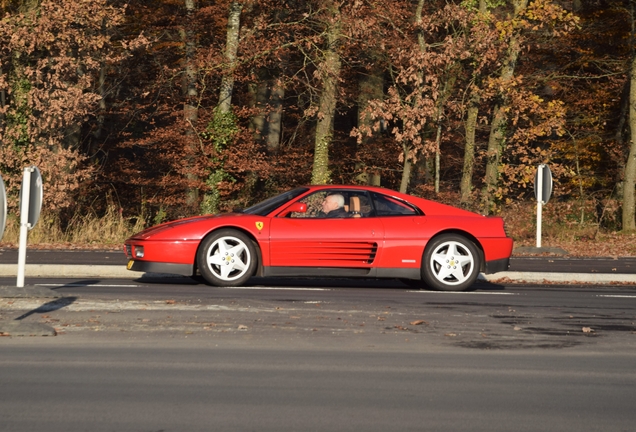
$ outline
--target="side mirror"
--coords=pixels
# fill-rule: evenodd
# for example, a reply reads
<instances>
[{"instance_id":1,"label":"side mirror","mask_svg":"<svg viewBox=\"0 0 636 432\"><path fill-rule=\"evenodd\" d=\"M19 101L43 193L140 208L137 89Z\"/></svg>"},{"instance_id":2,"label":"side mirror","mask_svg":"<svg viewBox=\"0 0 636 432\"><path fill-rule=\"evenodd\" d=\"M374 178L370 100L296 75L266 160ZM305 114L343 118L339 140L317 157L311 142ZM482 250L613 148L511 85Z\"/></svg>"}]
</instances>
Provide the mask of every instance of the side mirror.
<instances>
[{"instance_id":1,"label":"side mirror","mask_svg":"<svg viewBox=\"0 0 636 432\"><path fill-rule=\"evenodd\" d=\"M305 203L299 202L295 202L290 206L283 211L279 216L280 217L285 217L291 213L295 212L298 213L306 213L307 211L307 204Z\"/></svg>"}]
</instances>

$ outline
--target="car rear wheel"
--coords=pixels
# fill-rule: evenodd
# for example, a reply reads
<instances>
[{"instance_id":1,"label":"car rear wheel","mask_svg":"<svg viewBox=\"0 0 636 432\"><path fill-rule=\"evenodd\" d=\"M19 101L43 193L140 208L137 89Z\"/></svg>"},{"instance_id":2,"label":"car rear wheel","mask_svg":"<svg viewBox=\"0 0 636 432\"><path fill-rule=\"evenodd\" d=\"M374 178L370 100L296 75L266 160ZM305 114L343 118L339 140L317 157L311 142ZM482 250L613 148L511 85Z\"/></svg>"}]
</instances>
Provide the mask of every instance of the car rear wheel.
<instances>
[{"instance_id":1,"label":"car rear wheel","mask_svg":"<svg viewBox=\"0 0 636 432\"><path fill-rule=\"evenodd\" d=\"M197 254L197 263L200 274L208 283L218 286L239 286L246 282L255 272L258 260L256 250L251 239L240 231L229 229L224 229L215 232L204 239Z\"/></svg>"},{"instance_id":2,"label":"car rear wheel","mask_svg":"<svg viewBox=\"0 0 636 432\"><path fill-rule=\"evenodd\" d=\"M460 235L452 234L445 234L433 239L426 248L423 263L422 276L427 285L434 289L446 291L462 291L467 289L476 281L480 268L480 252L473 242Z\"/></svg>"}]
</instances>

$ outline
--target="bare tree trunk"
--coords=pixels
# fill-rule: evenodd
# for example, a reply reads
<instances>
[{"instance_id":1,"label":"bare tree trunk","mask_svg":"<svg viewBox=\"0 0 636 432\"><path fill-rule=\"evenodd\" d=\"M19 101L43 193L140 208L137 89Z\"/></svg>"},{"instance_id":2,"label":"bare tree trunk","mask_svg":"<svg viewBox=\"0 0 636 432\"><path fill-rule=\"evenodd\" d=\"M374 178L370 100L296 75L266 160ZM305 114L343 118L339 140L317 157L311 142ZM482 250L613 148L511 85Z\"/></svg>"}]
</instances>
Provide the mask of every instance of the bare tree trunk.
<instances>
[{"instance_id":1,"label":"bare tree trunk","mask_svg":"<svg viewBox=\"0 0 636 432\"><path fill-rule=\"evenodd\" d=\"M499 178L499 168L501 157L501 153L503 149L506 135L506 127L507 121L505 97L502 96L501 102L494 107L487 152L487 161L484 185L482 193L482 210L486 215L491 212L494 201L494 192L496 191ZM513 34L509 43L508 53L503 66L501 74L501 78L504 84L510 81L513 77L517 60L521 49L518 34ZM528 0L514 0L514 18L518 17L521 12L527 7Z\"/></svg>"},{"instance_id":2,"label":"bare tree trunk","mask_svg":"<svg viewBox=\"0 0 636 432\"><path fill-rule=\"evenodd\" d=\"M399 193L407 193L408 187L410 181L411 173L412 163L408 156L410 149L408 145L404 144L403 147L404 157L403 170Z\"/></svg>"},{"instance_id":3,"label":"bare tree trunk","mask_svg":"<svg viewBox=\"0 0 636 432\"><path fill-rule=\"evenodd\" d=\"M441 132L442 134L441 118L438 124L436 137L435 154L435 173L434 190L437 195L440 190L440 178L441 160L440 162L441 156Z\"/></svg>"},{"instance_id":4,"label":"bare tree trunk","mask_svg":"<svg viewBox=\"0 0 636 432\"><path fill-rule=\"evenodd\" d=\"M181 30L181 35L184 45L184 57L185 68L183 77L182 94L184 98L184 117L188 151L188 164L191 169L194 164L194 159L198 146L198 134L196 131L196 124L198 120L197 81L198 70L195 63L196 41L196 37L192 29L191 21L196 10L195 0L185 0L186 16L186 21ZM187 173L188 185L186 192L186 203L190 206L194 206L198 204L199 198L199 190L196 185L199 179L192 171Z\"/></svg>"},{"instance_id":5,"label":"bare tree trunk","mask_svg":"<svg viewBox=\"0 0 636 432\"><path fill-rule=\"evenodd\" d=\"M233 1L230 6L228 20L226 47L225 55L226 67L223 76L220 89L219 103L218 107L220 113L227 113L231 111L232 96L234 85L234 72L237 62L237 57L240 29L240 17L243 5L237 1Z\"/></svg>"},{"instance_id":6,"label":"bare tree trunk","mask_svg":"<svg viewBox=\"0 0 636 432\"><path fill-rule=\"evenodd\" d=\"M257 81L248 85L248 90L250 97L250 106L254 109L255 113L250 120L250 129L254 135L254 139L261 142L266 134L266 106L269 95L268 92L269 91L265 76L266 72L260 68L251 72L257 77Z\"/></svg>"},{"instance_id":7,"label":"bare tree trunk","mask_svg":"<svg viewBox=\"0 0 636 432\"><path fill-rule=\"evenodd\" d=\"M434 174L434 192L439 194L440 186L441 156L442 121L444 110L444 106L449 97L457 77L452 74L453 65L449 65L446 69L447 74L443 83L443 88L441 88L436 103L434 119L437 126L435 129L435 144L434 155L432 159ZM419 0L415 12L415 25L421 25L423 9L426 0ZM418 45L421 53L425 53L428 48L422 31L418 30ZM425 177L429 176L429 168L431 164L430 158L426 154L426 161L415 166L425 166ZM417 72L420 83L424 80L423 73L421 70ZM403 174L402 183L405 183L404 174L410 175L410 169ZM433 133L432 126L429 133ZM406 183L409 183L407 178Z\"/></svg>"},{"instance_id":8,"label":"bare tree trunk","mask_svg":"<svg viewBox=\"0 0 636 432\"><path fill-rule=\"evenodd\" d=\"M185 98L184 113L184 119L192 125L198 118L197 86L196 88L198 69L194 60L196 49L196 37L189 24L195 12L195 0L185 0L186 12L186 24L183 31L183 39L185 47L185 69L183 90L183 94ZM187 129L192 132L193 127Z\"/></svg>"},{"instance_id":9,"label":"bare tree trunk","mask_svg":"<svg viewBox=\"0 0 636 432\"><path fill-rule=\"evenodd\" d=\"M106 97L106 64L102 61L100 65L100 70L99 74L98 83L100 98L99 103L98 103L100 112L97 118L97 128L95 132L95 138L99 139L101 136L103 131L105 118L105 112L107 108ZM93 152L91 151L91 157Z\"/></svg>"},{"instance_id":10,"label":"bare tree trunk","mask_svg":"<svg viewBox=\"0 0 636 432\"><path fill-rule=\"evenodd\" d=\"M482 209L485 214L489 214L494 200L494 193L497 187L499 176L499 166L501 154L505 139L505 129L507 118L505 112L505 106L501 105L497 105L494 109L489 138L487 153L486 170L484 183L484 187L482 193Z\"/></svg>"},{"instance_id":11,"label":"bare tree trunk","mask_svg":"<svg viewBox=\"0 0 636 432\"><path fill-rule=\"evenodd\" d=\"M412 162L409 157L411 146L410 142L403 144L403 157L404 155L403 168L400 189L400 193L407 193L410 182L412 167ZM416 25L420 25L422 22L422 13L425 0L419 0L416 8L414 21ZM426 42L423 34L421 30L417 31L419 49L423 54L427 49ZM423 73L421 70L417 72L420 83L423 82Z\"/></svg>"},{"instance_id":12,"label":"bare tree trunk","mask_svg":"<svg viewBox=\"0 0 636 432\"><path fill-rule=\"evenodd\" d=\"M465 126L465 137L464 160L462 174L462 178L460 184L460 203L462 207L468 207L472 201L473 180L476 145L476 132L479 108L480 97L475 87L469 101ZM479 0L479 14L483 16L488 13L486 0ZM477 80L477 76L473 73L473 81Z\"/></svg>"},{"instance_id":13,"label":"bare tree trunk","mask_svg":"<svg viewBox=\"0 0 636 432\"><path fill-rule=\"evenodd\" d=\"M383 70L378 67L372 67L368 74L364 74L360 76L359 81L358 114L358 125L372 128L373 122L369 116L364 114L365 110L368 106L370 100L382 100L384 96L383 86L384 86ZM356 177L357 181L363 184L372 184L371 181L378 181L370 170L360 162L356 167L360 174ZM362 140L362 146L375 139L375 137L364 136Z\"/></svg>"},{"instance_id":14,"label":"bare tree trunk","mask_svg":"<svg viewBox=\"0 0 636 432\"><path fill-rule=\"evenodd\" d=\"M106 96L106 62L102 59L100 62L100 66L98 80L98 88L100 99L98 103L99 111L96 118L97 122L97 126L93 134L93 139L89 140L87 151L88 157L96 161L98 150L101 144L96 141L101 140L104 129L105 115L107 107ZM102 34L105 34L106 30L106 22L105 18L102 22Z\"/></svg>"},{"instance_id":15,"label":"bare tree trunk","mask_svg":"<svg viewBox=\"0 0 636 432\"><path fill-rule=\"evenodd\" d=\"M327 34L327 46L323 62L322 87L319 103L318 119L316 129L314 159L311 183L316 184L327 184L330 179L330 173L328 168L329 158L329 149L333 136L333 127L337 98L337 87L341 66L341 60L337 48L338 43L341 36L340 29L340 12L337 5L331 2L329 8L333 18L328 25Z\"/></svg>"},{"instance_id":16,"label":"bare tree trunk","mask_svg":"<svg viewBox=\"0 0 636 432\"><path fill-rule=\"evenodd\" d=\"M454 67L452 65L447 68L447 74L445 78L444 84L436 103L436 118L437 128L435 146L435 174L434 189L436 194L438 194L440 190L441 153L442 122L444 111L444 107L451 93L456 81L456 77L453 72Z\"/></svg>"},{"instance_id":17,"label":"bare tree trunk","mask_svg":"<svg viewBox=\"0 0 636 432\"><path fill-rule=\"evenodd\" d=\"M418 0L418 4L416 8L415 19L415 25L421 25L422 21L422 17L423 7L426 0ZM426 51L426 43L424 39L424 36L421 30L418 30L418 43L419 47L422 52Z\"/></svg>"},{"instance_id":18,"label":"bare tree trunk","mask_svg":"<svg viewBox=\"0 0 636 432\"><path fill-rule=\"evenodd\" d=\"M475 142L476 128L478 113L478 109L476 105L471 105L468 110L465 126L465 140L464 159L461 183L460 184L460 202L462 206L467 207L471 200L472 184L472 179L474 171L475 151L476 144Z\"/></svg>"},{"instance_id":19,"label":"bare tree trunk","mask_svg":"<svg viewBox=\"0 0 636 432\"><path fill-rule=\"evenodd\" d=\"M266 141L269 154L278 154L280 148L282 127L283 109L283 102L285 95L285 90L281 83L276 79L271 80L269 104L270 104L270 111L268 116Z\"/></svg>"},{"instance_id":20,"label":"bare tree trunk","mask_svg":"<svg viewBox=\"0 0 636 432\"><path fill-rule=\"evenodd\" d=\"M6 105L6 93L5 89L1 89L3 90L0 90L0 108L4 109ZM0 113L0 129L3 129L4 127L5 115L2 113ZM0 75L4 72L0 71Z\"/></svg>"},{"instance_id":21,"label":"bare tree trunk","mask_svg":"<svg viewBox=\"0 0 636 432\"><path fill-rule=\"evenodd\" d=\"M632 60L632 64L629 73L629 125L631 141L629 147L629 152L625 166L625 173L623 185L623 231L636 231L636 223L635 219L636 213L636 207L634 194L636 185L636 52L633 47L636 39L636 18L634 15L634 3L630 1L630 11L632 26L631 32Z\"/></svg>"},{"instance_id":22,"label":"bare tree trunk","mask_svg":"<svg viewBox=\"0 0 636 432\"><path fill-rule=\"evenodd\" d=\"M635 201L636 173L636 56L633 52L630 74L629 109L629 120L631 140L629 153L625 167L624 177L623 198L622 227L623 231L632 231L636 230L636 222L635 218L636 214ZM632 18L632 42L634 38L634 34L635 20L633 6L631 12Z\"/></svg>"},{"instance_id":23,"label":"bare tree trunk","mask_svg":"<svg viewBox=\"0 0 636 432\"><path fill-rule=\"evenodd\" d=\"M277 154L280 149L283 111L283 102L285 94L285 90L283 86L277 78L272 76L269 70L262 68L254 72L258 78L258 82L250 86L251 102L252 107L255 108L256 114L251 118L250 127L254 134L254 138L258 141L265 143L269 154Z\"/></svg>"}]
</instances>

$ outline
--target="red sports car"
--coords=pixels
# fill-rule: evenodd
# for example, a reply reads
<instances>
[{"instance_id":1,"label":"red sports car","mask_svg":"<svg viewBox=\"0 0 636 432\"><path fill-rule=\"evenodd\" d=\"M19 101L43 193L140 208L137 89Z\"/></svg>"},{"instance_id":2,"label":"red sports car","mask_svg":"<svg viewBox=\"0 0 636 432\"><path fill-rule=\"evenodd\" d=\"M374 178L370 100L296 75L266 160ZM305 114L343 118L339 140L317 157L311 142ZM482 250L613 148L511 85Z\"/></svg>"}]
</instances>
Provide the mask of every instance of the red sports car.
<instances>
[{"instance_id":1,"label":"red sports car","mask_svg":"<svg viewBox=\"0 0 636 432\"><path fill-rule=\"evenodd\" d=\"M480 272L491 273L507 270L514 241L505 234L503 220L498 217L487 217L446 205L377 187L328 185L300 187L273 197L239 212L193 217L166 223L147 229L126 240L125 245L129 270L194 276L200 274L209 284L219 286L240 286L253 276L273 277L290 276L397 278L410 285L443 290L465 290L473 284Z\"/></svg>"}]
</instances>

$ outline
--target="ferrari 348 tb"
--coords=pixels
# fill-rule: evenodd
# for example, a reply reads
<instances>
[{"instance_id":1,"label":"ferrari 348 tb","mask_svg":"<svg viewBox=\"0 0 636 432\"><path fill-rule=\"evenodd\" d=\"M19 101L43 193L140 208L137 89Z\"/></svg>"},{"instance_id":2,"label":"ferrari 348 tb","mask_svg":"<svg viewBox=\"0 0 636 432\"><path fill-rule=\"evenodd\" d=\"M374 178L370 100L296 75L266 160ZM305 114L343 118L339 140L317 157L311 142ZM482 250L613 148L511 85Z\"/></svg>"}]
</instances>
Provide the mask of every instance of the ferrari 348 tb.
<instances>
[{"instance_id":1,"label":"ferrari 348 tb","mask_svg":"<svg viewBox=\"0 0 636 432\"><path fill-rule=\"evenodd\" d=\"M149 228L126 240L125 245L129 270L194 276L199 274L211 285L230 287L244 285L251 276L260 276L397 278L409 285L440 290L466 290L474 283L480 272L491 273L507 270L514 241L506 235L502 218L484 216L432 201L376 187L326 185L300 187L273 197L239 212L194 217L173 221Z\"/></svg>"}]
</instances>

